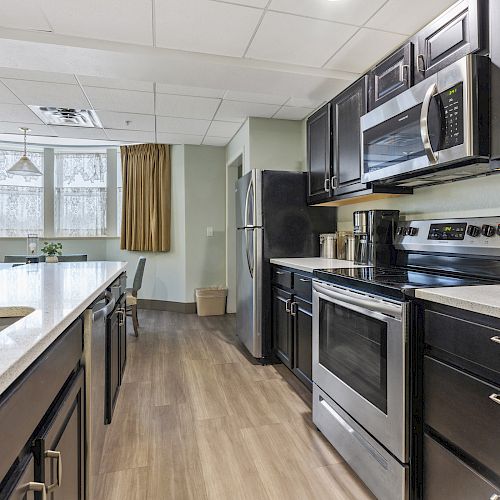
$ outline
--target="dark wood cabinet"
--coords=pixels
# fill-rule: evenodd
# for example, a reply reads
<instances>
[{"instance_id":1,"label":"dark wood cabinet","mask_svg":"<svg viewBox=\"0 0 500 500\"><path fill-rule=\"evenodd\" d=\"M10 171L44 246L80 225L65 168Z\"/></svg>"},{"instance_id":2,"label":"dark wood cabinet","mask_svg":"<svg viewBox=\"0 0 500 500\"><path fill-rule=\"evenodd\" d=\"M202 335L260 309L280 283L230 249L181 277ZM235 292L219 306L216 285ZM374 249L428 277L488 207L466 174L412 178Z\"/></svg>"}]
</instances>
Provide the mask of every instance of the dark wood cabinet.
<instances>
[{"instance_id":1,"label":"dark wood cabinet","mask_svg":"<svg viewBox=\"0 0 500 500\"><path fill-rule=\"evenodd\" d=\"M105 384L105 422L109 424L112 420L112 416L118 395L120 384L121 369L120 368L120 324L122 313L118 303L113 312L107 319L106 337Z\"/></svg>"},{"instance_id":2,"label":"dark wood cabinet","mask_svg":"<svg viewBox=\"0 0 500 500\"><path fill-rule=\"evenodd\" d=\"M332 194L330 185L331 181L331 129L330 104L326 104L307 119L307 156L308 178L308 190L307 195L309 204L313 204L321 202L329 198Z\"/></svg>"},{"instance_id":3,"label":"dark wood cabinet","mask_svg":"<svg viewBox=\"0 0 500 500\"><path fill-rule=\"evenodd\" d=\"M41 492L45 485L42 483L35 481L34 457L30 453L14 470L10 476L10 481L0 493L0 499L19 500L31 500L41 498L41 494L39 497L36 492Z\"/></svg>"},{"instance_id":4,"label":"dark wood cabinet","mask_svg":"<svg viewBox=\"0 0 500 500\"><path fill-rule=\"evenodd\" d=\"M361 154L361 138L360 119L367 111L367 91L368 77L364 76L344 91L332 101L333 131L332 129L333 149L332 155L334 170L334 196L366 189L366 185L361 182L362 165Z\"/></svg>"},{"instance_id":5,"label":"dark wood cabinet","mask_svg":"<svg viewBox=\"0 0 500 500\"><path fill-rule=\"evenodd\" d=\"M273 326L273 340L274 350L279 359L289 368L292 368L293 333L290 313L292 300L292 294L273 286L272 296Z\"/></svg>"},{"instance_id":6,"label":"dark wood cabinet","mask_svg":"<svg viewBox=\"0 0 500 500\"><path fill-rule=\"evenodd\" d=\"M483 11L485 2L481 0L465 0L453 6L419 32L416 34L417 46L415 61L415 82L417 83L468 54L481 50L485 46L484 38L487 24L484 20Z\"/></svg>"},{"instance_id":7,"label":"dark wood cabinet","mask_svg":"<svg viewBox=\"0 0 500 500\"><path fill-rule=\"evenodd\" d=\"M312 389L312 305L309 303L295 296L292 306L294 336L293 365L293 371L300 380L306 385Z\"/></svg>"},{"instance_id":8,"label":"dark wood cabinet","mask_svg":"<svg viewBox=\"0 0 500 500\"><path fill-rule=\"evenodd\" d=\"M372 69L369 74L368 109L371 110L384 103L413 86L414 70L414 44L410 41L401 47Z\"/></svg>"},{"instance_id":9,"label":"dark wood cabinet","mask_svg":"<svg viewBox=\"0 0 500 500\"><path fill-rule=\"evenodd\" d=\"M119 363L120 367L120 385L122 381L127 359L127 333L126 310L126 297L124 294L119 302L119 306L122 311L122 316L119 320L119 339L120 359Z\"/></svg>"}]
</instances>

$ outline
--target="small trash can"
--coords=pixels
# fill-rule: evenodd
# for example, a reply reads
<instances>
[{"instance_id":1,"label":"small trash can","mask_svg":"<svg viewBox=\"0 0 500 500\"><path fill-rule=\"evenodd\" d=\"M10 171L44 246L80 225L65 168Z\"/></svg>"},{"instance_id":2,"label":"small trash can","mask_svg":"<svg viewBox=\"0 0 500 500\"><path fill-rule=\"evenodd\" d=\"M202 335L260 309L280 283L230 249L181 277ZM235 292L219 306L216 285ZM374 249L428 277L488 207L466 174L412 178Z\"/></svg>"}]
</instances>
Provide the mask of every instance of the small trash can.
<instances>
[{"instance_id":1,"label":"small trash can","mask_svg":"<svg viewBox=\"0 0 500 500\"><path fill-rule=\"evenodd\" d=\"M196 297L197 313L200 316L205 316L224 315L226 311L227 287L208 287L206 288L199 288L195 290Z\"/></svg>"}]
</instances>

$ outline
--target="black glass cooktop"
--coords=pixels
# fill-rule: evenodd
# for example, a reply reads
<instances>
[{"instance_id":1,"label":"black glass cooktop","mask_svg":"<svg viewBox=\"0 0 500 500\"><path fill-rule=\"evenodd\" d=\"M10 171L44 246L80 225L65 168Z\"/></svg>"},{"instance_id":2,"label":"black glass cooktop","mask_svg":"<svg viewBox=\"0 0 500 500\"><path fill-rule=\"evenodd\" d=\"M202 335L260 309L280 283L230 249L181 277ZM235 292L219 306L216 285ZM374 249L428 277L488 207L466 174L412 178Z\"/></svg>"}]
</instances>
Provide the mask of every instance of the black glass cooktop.
<instances>
[{"instance_id":1,"label":"black glass cooktop","mask_svg":"<svg viewBox=\"0 0 500 500\"><path fill-rule=\"evenodd\" d=\"M480 284L487 284L487 282L479 279L456 277L395 267L385 267L361 268L347 269L328 269L315 271L315 276L321 280L369 292L378 293L395 298L400 298L406 295L413 296L416 288L433 288L457 286L468 286Z\"/></svg>"}]
</instances>

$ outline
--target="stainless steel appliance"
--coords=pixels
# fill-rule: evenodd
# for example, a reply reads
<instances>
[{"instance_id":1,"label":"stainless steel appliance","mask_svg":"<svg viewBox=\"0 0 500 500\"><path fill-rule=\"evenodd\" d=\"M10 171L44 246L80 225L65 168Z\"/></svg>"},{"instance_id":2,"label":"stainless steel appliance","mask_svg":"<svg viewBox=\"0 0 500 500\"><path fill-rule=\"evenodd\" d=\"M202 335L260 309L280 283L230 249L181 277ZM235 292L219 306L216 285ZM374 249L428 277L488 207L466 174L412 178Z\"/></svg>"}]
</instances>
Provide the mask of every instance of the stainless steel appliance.
<instances>
[{"instance_id":1,"label":"stainless steel appliance","mask_svg":"<svg viewBox=\"0 0 500 500\"><path fill-rule=\"evenodd\" d=\"M389 210L371 210L367 211L357 211L353 213L353 217L355 244L355 249L354 262L358 264L373 265L390 265L394 256L393 245L393 241L399 217L399 211Z\"/></svg>"},{"instance_id":2,"label":"stainless steel appliance","mask_svg":"<svg viewBox=\"0 0 500 500\"><path fill-rule=\"evenodd\" d=\"M490 64L487 56L469 55L452 64L368 113L361 118L362 138L363 182L387 183L404 186L418 186L469 177L490 172L489 160L490 150L489 131L490 87Z\"/></svg>"},{"instance_id":3,"label":"stainless steel appliance","mask_svg":"<svg viewBox=\"0 0 500 500\"><path fill-rule=\"evenodd\" d=\"M337 257L337 233L321 233L320 236L320 257L333 259Z\"/></svg>"},{"instance_id":4,"label":"stainless steel appliance","mask_svg":"<svg viewBox=\"0 0 500 500\"><path fill-rule=\"evenodd\" d=\"M270 299L271 287L271 267L269 262L270 258L287 257L310 257L319 256L319 234L336 229L336 209L332 207L307 207L306 202L306 173L254 169L236 182L237 260L237 335L254 358L266 358L271 357L272 347Z\"/></svg>"},{"instance_id":5,"label":"stainless steel appliance","mask_svg":"<svg viewBox=\"0 0 500 500\"><path fill-rule=\"evenodd\" d=\"M417 461L415 447L411 446L410 431L413 424L410 402L413 395L411 389L416 365L414 354L418 339L412 330L411 301L417 288L460 286L500 283L500 216L488 218L414 221L399 222L393 247L397 250L395 264L389 267L382 266L315 271L313 289L313 421L378 498L399 500L410 497L410 485L415 485L413 464Z\"/></svg>"}]
</instances>

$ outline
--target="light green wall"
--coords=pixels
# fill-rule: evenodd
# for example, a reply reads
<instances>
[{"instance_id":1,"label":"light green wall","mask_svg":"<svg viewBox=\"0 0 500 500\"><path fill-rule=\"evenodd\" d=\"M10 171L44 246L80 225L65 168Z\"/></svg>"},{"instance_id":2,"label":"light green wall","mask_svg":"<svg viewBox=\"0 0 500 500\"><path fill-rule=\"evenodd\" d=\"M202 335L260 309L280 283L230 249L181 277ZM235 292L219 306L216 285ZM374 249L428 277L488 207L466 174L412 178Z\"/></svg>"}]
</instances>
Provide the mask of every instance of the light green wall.
<instances>
[{"instance_id":1,"label":"light green wall","mask_svg":"<svg viewBox=\"0 0 500 500\"><path fill-rule=\"evenodd\" d=\"M344 229L352 228L352 213L357 210L378 209L396 209L401 211L402 216L409 219L414 218L418 219L429 218L448 218L474 216L500 215L500 174L486 177L482 177L440 185L417 189L413 194L390 199L345 206L338 209L339 228Z\"/></svg>"}]
</instances>

